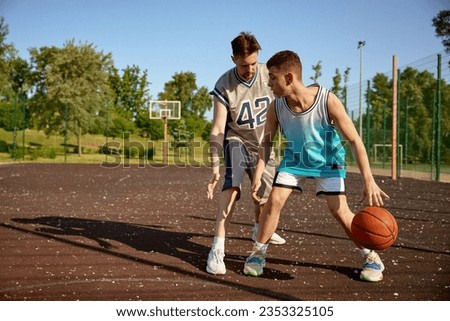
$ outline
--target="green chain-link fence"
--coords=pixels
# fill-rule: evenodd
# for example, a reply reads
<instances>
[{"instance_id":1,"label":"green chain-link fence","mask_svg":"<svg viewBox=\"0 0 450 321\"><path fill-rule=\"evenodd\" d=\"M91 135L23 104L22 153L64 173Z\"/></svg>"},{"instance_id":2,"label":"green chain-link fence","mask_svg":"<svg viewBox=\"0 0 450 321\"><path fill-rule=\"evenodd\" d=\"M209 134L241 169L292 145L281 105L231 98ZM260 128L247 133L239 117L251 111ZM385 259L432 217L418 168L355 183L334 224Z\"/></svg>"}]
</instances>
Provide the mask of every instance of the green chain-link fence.
<instances>
[{"instance_id":1,"label":"green chain-link fence","mask_svg":"<svg viewBox=\"0 0 450 321\"><path fill-rule=\"evenodd\" d=\"M397 140L398 144L396 173L398 177L411 177L445 181L450 181L450 54L446 52L441 52L402 66L401 58L398 58L397 83L398 96L397 101ZM386 67L391 67L390 71L378 74L370 79L348 86L347 91L346 107L349 114L359 129L362 120L362 135L374 172L390 173L392 156L392 93L393 73L391 65ZM362 88L362 118L359 113L360 99L360 84ZM350 155L348 161L350 165L355 164Z\"/></svg>"}]
</instances>

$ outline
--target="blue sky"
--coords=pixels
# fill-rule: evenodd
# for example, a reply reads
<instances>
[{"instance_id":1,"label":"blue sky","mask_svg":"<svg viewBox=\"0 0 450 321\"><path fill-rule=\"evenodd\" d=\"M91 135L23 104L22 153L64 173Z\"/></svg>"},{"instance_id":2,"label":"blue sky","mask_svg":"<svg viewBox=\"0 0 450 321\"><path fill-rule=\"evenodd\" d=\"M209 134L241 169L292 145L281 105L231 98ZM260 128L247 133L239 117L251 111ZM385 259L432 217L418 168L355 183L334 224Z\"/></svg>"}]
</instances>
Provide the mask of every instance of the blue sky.
<instances>
[{"instance_id":1,"label":"blue sky","mask_svg":"<svg viewBox=\"0 0 450 321\"><path fill-rule=\"evenodd\" d=\"M62 47L66 41L73 39L78 43L93 43L99 51L112 54L116 67L122 69L129 65L136 65L147 70L150 83L149 94L155 99L175 73L190 71L197 75L197 85L212 88L219 75L232 67L230 41L242 31L249 31L255 34L263 49L260 54L260 61L264 62L277 51L287 49L296 51L301 57L304 68L304 82L309 84L313 65L322 62L322 75L318 82L330 88L336 67L343 72L347 67L351 68L349 84L359 83L360 52L357 48L359 41L364 40L366 44L363 50L363 79L369 79L379 72L390 72L393 55L397 55L399 66L411 63L444 50L441 39L436 37L431 19L441 10L450 9L450 0L259 0L247 1L229 0L225 1L199 0L0 0L0 13L9 27L8 41L14 44L22 58L28 59L28 49L33 47L52 46Z\"/></svg>"}]
</instances>

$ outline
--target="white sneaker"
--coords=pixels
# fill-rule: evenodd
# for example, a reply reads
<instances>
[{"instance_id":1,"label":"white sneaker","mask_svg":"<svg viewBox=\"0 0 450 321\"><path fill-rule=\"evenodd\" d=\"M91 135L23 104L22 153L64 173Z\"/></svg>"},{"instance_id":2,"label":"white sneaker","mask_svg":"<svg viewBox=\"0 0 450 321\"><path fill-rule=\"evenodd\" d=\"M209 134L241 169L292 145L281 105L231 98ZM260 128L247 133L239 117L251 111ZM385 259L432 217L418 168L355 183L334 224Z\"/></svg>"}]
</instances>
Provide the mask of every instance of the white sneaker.
<instances>
[{"instance_id":1,"label":"white sneaker","mask_svg":"<svg viewBox=\"0 0 450 321\"><path fill-rule=\"evenodd\" d=\"M382 272L383 272L385 268L379 256L376 252L370 251L364 258L365 262L363 263L362 270L360 274L360 279L365 281L374 282L378 282L382 280L383 276Z\"/></svg>"},{"instance_id":2,"label":"white sneaker","mask_svg":"<svg viewBox=\"0 0 450 321\"><path fill-rule=\"evenodd\" d=\"M269 241L270 245L271 244L281 245L286 243L286 240L284 239L276 233L274 233L271 237ZM255 226L253 229L252 240L255 241L256 241L257 234L258 230Z\"/></svg>"},{"instance_id":3,"label":"white sneaker","mask_svg":"<svg viewBox=\"0 0 450 321\"><path fill-rule=\"evenodd\" d=\"M274 244L281 245L286 243L286 240L280 236L276 233L274 233L271 237L269 241L269 243Z\"/></svg>"},{"instance_id":4,"label":"white sneaker","mask_svg":"<svg viewBox=\"0 0 450 321\"><path fill-rule=\"evenodd\" d=\"M226 272L226 268L223 260L225 255L224 254L223 250L217 249L211 249L208 256L206 271L211 274L218 275L227 273Z\"/></svg>"}]
</instances>

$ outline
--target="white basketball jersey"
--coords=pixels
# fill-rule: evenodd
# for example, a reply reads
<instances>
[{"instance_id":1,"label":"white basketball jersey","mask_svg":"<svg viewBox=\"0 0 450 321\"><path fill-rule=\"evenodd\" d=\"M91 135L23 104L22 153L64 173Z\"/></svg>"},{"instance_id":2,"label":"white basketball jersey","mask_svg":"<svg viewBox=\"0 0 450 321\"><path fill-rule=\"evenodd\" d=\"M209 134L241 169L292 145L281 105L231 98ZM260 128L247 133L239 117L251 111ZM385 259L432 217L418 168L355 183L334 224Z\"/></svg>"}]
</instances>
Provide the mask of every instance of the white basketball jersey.
<instances>
[{"instance_id":1,"label":"white basketball jersey","mask_svg":"<svg viewBox=\"0 0 450 321\"><path fill-rule=\"evenodd\" d=\"M225 139L233 140L240 140L251 152L256 152L263 136L267 109L273 98L272 90L268 86L268 71L265 64L259 64L256 72L252 80L246 81L239 76L236 68L231 69L221 76L215 85L214 89L210 94L217 98L228 109L228 117L225 132Z\"/></svg>"}]
</instances>

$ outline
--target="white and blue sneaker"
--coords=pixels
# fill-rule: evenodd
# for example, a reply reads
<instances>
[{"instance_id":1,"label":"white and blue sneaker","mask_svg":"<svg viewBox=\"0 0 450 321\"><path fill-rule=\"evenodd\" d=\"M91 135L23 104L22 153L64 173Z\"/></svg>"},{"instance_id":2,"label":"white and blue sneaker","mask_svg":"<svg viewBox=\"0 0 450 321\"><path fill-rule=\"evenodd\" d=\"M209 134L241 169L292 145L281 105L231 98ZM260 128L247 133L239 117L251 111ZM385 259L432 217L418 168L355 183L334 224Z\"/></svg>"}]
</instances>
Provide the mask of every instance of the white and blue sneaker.
<instances>
[{"instance_id":1,"label":"white and blue sneaker","mask_svg":"<svg viewBox=\"0 0 450 321\"><path fill-rule=\"evenodd\" d=\"M249 276L253 276L257 277L263 274L263 270L265 266L265 256L267 256L260 251L254 251L246 260L243 271L245 275Z\"/></svg>"},{"instance_id":2,"label":"white and blue sneaker","mask_svg":"<svg viewBox=\"0 0 450 321\"><path fill-rule=\"evenodd\" d=\"M378 254L375 251L371 251L364 257L365 261L362 266L362 270L360 274L360 279L365 281L372 282L380 282L383 278L383 272L385 268Z\"/></svg>"}]
</instances>

